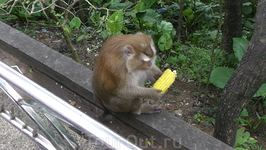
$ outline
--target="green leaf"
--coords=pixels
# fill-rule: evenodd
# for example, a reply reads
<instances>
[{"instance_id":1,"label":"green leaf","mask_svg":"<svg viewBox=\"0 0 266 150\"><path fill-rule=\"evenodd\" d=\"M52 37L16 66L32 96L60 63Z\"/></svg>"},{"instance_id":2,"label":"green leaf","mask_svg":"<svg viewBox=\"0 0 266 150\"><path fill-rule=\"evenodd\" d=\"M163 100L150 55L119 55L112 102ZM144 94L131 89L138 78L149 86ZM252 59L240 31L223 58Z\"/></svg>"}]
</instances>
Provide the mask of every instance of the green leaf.
<instances>
[{"instance_id":1,"label":"green leaf","mask_svg":"<svg viewBox=\"0 0 266 150\"><path fill-rule=\"evenodd\" d=\"M34 18L32 16L27 13L28 12L21 10L23 11L19 11L19 16L25 18Z\"/></svg>"},{"instance_id":2,"label":"green leaf","mask_svg":"<svg viewBox=\"0 0 266 150\"><path fill-rule=\"evenodd\" d=\"M257 91L253 97L266 96L266 83L265 83L263 84L262 84L258 91Z\"/></svg>"},{"instance_id":3,"label":"green leaf","mask_svg":"<svg viewBox=\"0 0 266 150\"><path fill-rule=\"evenodd\" d=\"M247 140L247 139L243 137L244 135L245 128L241 128L237 130L236 139L236 144L240 145L244 144Z\"/></svg>"},{"instance_id":4,"label":"green leaf","mask_svg":"<svg viewBox=\"0 0 266 150\"><path fill-rule=\"evenodd\" d=\"M183 12L183 16L188 16L192 14L193 12L193 10L192 9L188 7L189 8L186 8Z\"/></svg>"},{"instance_id":5,"label":"green leaf","mask_svg":"<svg viewBox=\"0 0 266 150\"><path fill-rule=\"evenodd\" d=\"M156 18L159 16L157 12L155 10L151 9L147 9L147 10L137 13L137 17L147 22L152 23L156 22L156 21L155 17Z\"/></svg>"},{"instance_id":6,"label":"green leaf","mask_svg":"<svg viewBox=\"0 0 266 150\"><path fill-rule=\"evenodd\" d=\"M86 35L82 34L84 35L79 36L77 39L78 42L86 38Z\"/></svg>"},{"instance_id":7,"label":"green leaf","mask_svg":"<svg viewBox=\"0 0 266 150\"><path fill-rule=\"evenodd\" d=\"M124 3L117 3L110 5L109 9L114 9L119 10L124 9L124 10L132 6L134 4L131 2L126 2Z\"/></svg>"},{"instance_id":8,"label":"green leaf","mask_svg":"<svg viewBox=\"0 0 266 150\"><path fill-rule=\"evenodd\" d=\"M167 50L171 48L173 43L172 40L171 36L167 33L165 33L159 38L158 42L158 46L161 51L163 51Z\"/></svg>"},{"instance_id":9,"label":"green leaf","mask_svg":"<svg viewBox=\"0 0 266 150\"><path fill-rule=\"evenodd\" d=\"M244 54L246 49L247 49L249 41L247 39L241 38L233 38L233 48L235 55L239 62L240 61L241 61L242 58Z\"/></svg>"},{"instance_id":10,"label":"green leaf","mask_svg":"<svg viewBox=\"0 0 266 150\"><path fill-rule=\"evenodd\" d=\"M65 31L69 34L71 34L72 31L70 27L66 25L63 27L64 31Z\"/></svg>"},{"instance_id":11,"label":"green leaf","mask_svg":"<svg viewBox=\"0 0 266 150\"><path fill-rule=\"evenodd\" d=\"M134 10L138 12L142 11L146 9L145 6L146 5L142 2L139 2L134 9Z\"/></svg>"},{"instance_id":12,"label":"green leaf","mask_svg":"<svg viewBox=\"0 0 266 150\"><path fill-rule=\"evenodd\" d=\"M244 108L241 113L240 116L248 116L249 115L247 110L248 109Z\"/></svg>"},{"instance_id":13,"label":"green leaf","mask_svg":"<svg viewBox=\"0 0 266 150\"><path fill-rule=\"evenodd\" d=\"M172 23L170 22L165 21L163 20L160 24L158 28L160 28L158 29L164 33L166 33L171 34L174 28L173 27Z\"/></svg>"},{"instance_id":14,"label":"green leaf","mask_svg":"<svg viewBox=\"0 0 266 150\"><path fill-rule=\"evenodd\" d=\"M250 135L250 133L249 132L245 132L243 135L243 139L246 141L249 139Z\"/></svg>"},{"instance_id":15,"label":"green leaf","mask_svg":"<svg viewBox=\"0 0 266 150\"><path fill-rule=\"evenodd\" d=\"M242 11L244 15L248 15L252 13L252 11L253 11L251 6L249 7L243 7L243 10Z\"/></svg>"},{"instance_id":16,"label":"green leaf","mask_svg":"<svg viewBox=\"0 0 266 150\"><path fill-rule=\"evenodd\" d=\"M252 144L254 144L258 142L258 140L253 139L255 138L250 137L247 141L247 143Z\"/></svg>"},{"instance_id":17,"label":"green leaf","mask_svg":"<svg viewBox=\"0 0 266 150\"><path fill-rule=\"evenodd\" d=\"M218 67L214 69L211 74L210 78L210 82L215 85L215 86L220 88L224 88L225 85L232 75L234 71L234 69L226 67Z\"/></svg>"},{"instance_id":18,"label":"green leaf","mask_svg":"<svg viewBox=\"0 0 266 150\"><path fill-rule=\"evenodd\" d=\"M71 29L72 28L73 29L74 28L78 29L80 27L81 23L81 22L80 18L76 17L74 17L70 22L69 24Z\"/></svg>"},{"instance_id":19,"label":"green leaf","mask_svg":"<svg viewBox=\"0 0 266 150\"><path fill-rule=\"evenodd\" d=\"M0 0L0 7L1 7L9 0Z\"/></svg>"},{"instance_id":20,"label":"green leaf","mask_svg":"<svg viewBox=\"0 0 266 150\"><path fill-rule=\"evenodd\" d=\"M172 57L168 57L166 60L167 63L172 64L177 63L179 61L177 57L170 56Z\"/></svg>"},{"instance_id":21,"label":"green leaf","mask_svg":"<svg viewBox=\"0 0 266 150\"><path fill-rule=\"evenodd\" d=\"M33 69L29 69L29 72L32 73L34 72Z\"/></svg>"},{"instance_id":22,"label":"green leaf","mask_svg":"<svg viewBox=\"0 0 266 150\"><path fill-rule=\"evenodd\" d=\"M157 0L141 0L144 4L146 9L150 8Z\"/></svg>"},{"instance_id":23,"label":"green leaf","mask_svg":"<svg viewBox=\"0 0 266 150\"><path fill-rule=\"evenodd\" d=\"M124 13L121 11L116 11L116 12L112 14L109 18L107 24L106 22L106 27L108 31L112 34L115 34L120 33L124 26L124 15L123 17Z\"/></svg>"},{"instance_id":24,"label":"green leaf","mask_svg":"<svg viewBox=\"0 0 266 150\"><path fill-rule=\"evenodd\" d=\"M179 61L182 62L186 61L187 59L187 57L185 55L181 54L180 54L178 58Z\"/></svg>"},{"instance_id":25,"label":"green leaf","mask_svg":"<svg viewBox=\"0 0 266 150\"><path fill-rule=\"evenodd\" d=\"M141 0L136 6L134 9L135 11L139 12L150 8L156 1L157 0Z\"/></svg>"},{"instance_id":26,"label":"green leaf","mask_svg":"<svg viewBox=\"0 0 266 150\"><path fill-rule=\"evenodd\" d=\"M259 118L262 119L263 122L266 123L266 115L263 116Z\"/></svg>"},{"instance_id":27,"label":"green leaf","mask_svg":"<svg viewBox=\"0 0 266 150\"><path fill-rule=\"evenodd\" d=\"M242 11L244 15L248 15L252 13L253 9L252 8L252 3L250 2L247 2L243 3Z\"/></svg>"},{"instance_id":28,"label":"green leaf","mask_svg":"<svg viewBox=\"0 0 266 150\"><path fill-rule=\"evenodd\" d=\"M183 12L183 16L188 18L188 20L192 20L194 17L193 10L192 9L188 7L189 8L186 8Z\"/></svg>"},{"instance_id":29,"label":"green leaf","mask_svg":"<svg viewBox=\"0 0 266 150\"><path fill-rule=\"evenodd\" d=\"M235 150L249 150L241 147L235 147Z\"/></svg>"}]
</instances>

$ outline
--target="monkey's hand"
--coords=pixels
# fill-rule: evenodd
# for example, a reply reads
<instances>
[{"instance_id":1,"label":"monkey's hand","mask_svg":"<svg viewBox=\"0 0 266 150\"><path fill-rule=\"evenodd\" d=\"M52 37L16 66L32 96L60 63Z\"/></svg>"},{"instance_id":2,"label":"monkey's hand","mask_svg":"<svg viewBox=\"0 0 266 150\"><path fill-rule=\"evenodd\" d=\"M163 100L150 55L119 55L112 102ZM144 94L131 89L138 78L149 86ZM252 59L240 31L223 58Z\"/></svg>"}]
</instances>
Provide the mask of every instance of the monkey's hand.
<instances>
[{"instance_id":1,"label":"monkey's hand","mask_svg":"<svg viewBox=\"0 0 266 150\"><path fill-rule=\"evenodd\" d=\"M160 93L163 91L158 89L149 88L151 91L149 97L150 95L150 99L156 100L160 100L163 96L165 94Z\"/></svg>"},{"instance_id":2,"label":"monkey's hand","mask_svg":"<svg viewBox=\"0 0 266 150\"><path fill-rule=\"evenodd\" d=\"M126 99L131 99L142 98L147 99L160 100L161 98L164 94L160 94L161 90L152 88L148 88L136 86L132 87L131 85L131 87L129 86L128 88L122 89L117 92L116 95L121 98Z\"/></svg>"}]
</instances>

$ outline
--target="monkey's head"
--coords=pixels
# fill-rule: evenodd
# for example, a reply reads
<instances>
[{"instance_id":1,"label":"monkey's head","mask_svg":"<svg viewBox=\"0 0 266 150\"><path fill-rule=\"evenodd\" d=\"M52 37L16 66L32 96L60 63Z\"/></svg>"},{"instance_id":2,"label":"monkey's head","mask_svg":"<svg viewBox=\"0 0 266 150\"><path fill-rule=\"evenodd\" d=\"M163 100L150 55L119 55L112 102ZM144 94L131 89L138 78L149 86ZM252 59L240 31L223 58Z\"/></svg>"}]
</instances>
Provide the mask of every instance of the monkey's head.
<instances>
[{"instance_id":1,"label":"monkey's head","mask_svg":"<svg viewBox=\"0 0 266 150\"><path fill-rule=\"evenodd\" d=\"M133 34L131 39L126 41L127 45L125 45L122 49L126 56L127 57L126 66L129 72L139 70L147 70L151 68L153 64L154 65L155 65L156 51L153 40L152 39L150 36L142 33L138 33L134 35Z\"/></svg>"}]
</instances>

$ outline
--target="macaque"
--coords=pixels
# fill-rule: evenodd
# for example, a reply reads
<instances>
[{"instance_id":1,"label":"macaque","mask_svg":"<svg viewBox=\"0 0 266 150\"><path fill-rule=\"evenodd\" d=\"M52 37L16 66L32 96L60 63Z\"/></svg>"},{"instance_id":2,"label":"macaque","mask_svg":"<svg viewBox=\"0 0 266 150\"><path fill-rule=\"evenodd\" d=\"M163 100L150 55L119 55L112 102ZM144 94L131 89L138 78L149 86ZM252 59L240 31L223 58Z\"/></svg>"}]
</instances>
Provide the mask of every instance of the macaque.
<instances>
[{"instance_id":1,"label":"macaque","mask_svg":"<svg viewBox=\"0 0 266 150\"><path fill-rule=\"evenodd\" d=\"M154 81L160 77L162 73L159 68L155 64L156 54L156 50L152 38L148 35L139 32L135 34L130 34L117 36L109 38L102 47L94 68L92 76L92 84L94 91L94 96L100 100L106 109L110 111L117 112L126 112L136 114L138 115L142 113L155 113L160 111L161 107L158 105L153 105L149 103L149 100L158 100L162 97L161 90L157 90L152 88L148 88L144 87L146 81Z\"/></svg>"}]
</instances>

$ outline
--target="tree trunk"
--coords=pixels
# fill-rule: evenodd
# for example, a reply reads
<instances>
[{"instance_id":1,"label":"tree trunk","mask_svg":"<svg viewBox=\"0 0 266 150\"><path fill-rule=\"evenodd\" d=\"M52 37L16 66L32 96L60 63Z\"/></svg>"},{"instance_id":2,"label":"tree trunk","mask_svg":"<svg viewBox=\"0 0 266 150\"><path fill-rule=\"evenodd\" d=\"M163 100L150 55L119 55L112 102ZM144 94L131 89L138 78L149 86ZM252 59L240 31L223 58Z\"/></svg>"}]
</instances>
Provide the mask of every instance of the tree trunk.
<instances>
[{"instance_id":1,"label":"tree trunk","mask_svg":"<svg viewBox=\"0 0 266 150\"><path fill-rule=\"evenodd\" d=\"M259 0L258 4L256 16L256 20L254 32L248 47L239 65L236 70L232 76L229 80L221 94L220 100L220 104L217 111L216 118L214 137L222 141L231 146L234 146L237 128L237 120L242 110L248 102L253 96L260 87L266 80L266 31L265 33L266 25L266 11L264 10L266 7L266 0Z\"/></svg>"},{"instance_id":2,"label":"tree trunk","mask_svg":"<svg viewBox=\"0 0 266 150\"><path fill-rule=\"evenodd\" d=\"M233 44L233 38L236 37L241 37L242 35L242 0L224 0L225 12L223 30L221 45L221 49L225 51L229 54L234 54L232 46Z\"/></svg>"},{"instance_id":3,"label":"tree trunk","mask_svg":"<svg viewBox=\"0 0 266 150\"><path fill-rule=\"evenodd\" d=\"M178 22L178 26L176 30L177 30L177 33L178 41L181 42L181 32L183 24L183 16L184 4L184 0L180 0L179 7L180 5L179 15Z\"/></svg>"}]
</instances>

